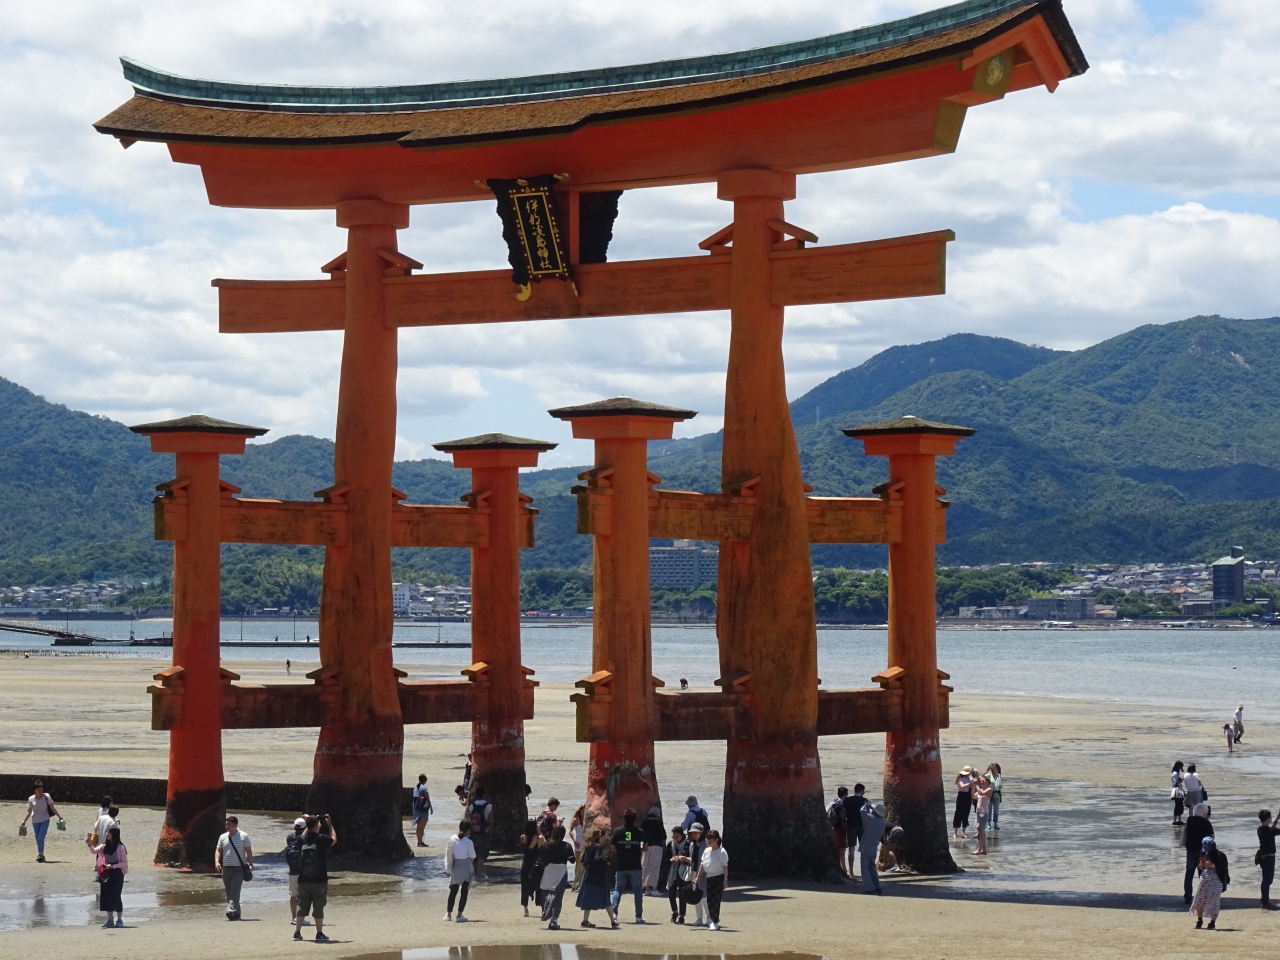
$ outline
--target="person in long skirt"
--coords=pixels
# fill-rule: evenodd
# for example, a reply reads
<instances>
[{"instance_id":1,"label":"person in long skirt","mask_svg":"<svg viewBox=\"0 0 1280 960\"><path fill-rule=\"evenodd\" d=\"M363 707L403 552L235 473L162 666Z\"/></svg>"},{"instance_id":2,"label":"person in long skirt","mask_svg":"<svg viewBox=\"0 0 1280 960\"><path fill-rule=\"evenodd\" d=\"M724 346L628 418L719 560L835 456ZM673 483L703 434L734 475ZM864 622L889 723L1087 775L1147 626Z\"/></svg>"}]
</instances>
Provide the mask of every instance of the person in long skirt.
<instances>
[{"instance_id":1,"label":"person in long skirt","mask_svg":"<svg viewBox=\"0 0 1280 960\"><path fill-rule=\"evenodd\" d=\"M543 872L538 886L542 894L542 919L547 922L549 930L558 930L564 892L569 885L568 864L575 859L573 848L565 839L566 831L564 823L558 823L553 829L551 839L542 848L539 854L538 862Z\"/></svg>"},{"instance_id":2,"label":"person in long skirt","mask_svg":"<svg viewBox=\"0 0 1280 960\"><path fill-rule=\"evenodd\" d=\"M606 841L608 834L604 828L596 827L588 838L580 859L583 865L583 871L575 906L583 910L582 927L591 928L596 927L590 920L590 915L593 910L603 909L610 920L611 928L615 929L619 927L612 909L610 886L608 882L608 870Z\"/></svg>"},{"instance_id":3,"label":"person in long skirt","mask_svg":"<svg viewBox=\"0 0 1280 960\"><path fill-rule=\"evenodd\" d=\"M956 799L955 812L953 818L953 839L966 839L972 801L973 767L965 765L955 779Z\"/></svg>"},{"instance_id":4,"label":"person in long skirt","mask_svg":"<svg viewBox=\"0 0 1280 960\"><path fill-rule=\"evenodd\" d=\"M128 869L127 849L121 841L121 832L118 826L108 828L105 841L95 846L86 839L86 844L96 857L95 867L100 887L100 909L108 915L103 929L124 928L123 919L122 888Z\"/></svg>"},{"instance_id":5,"label":"person in long skirt","mask_svg":"<svg viewBox=\"0 0 1280 960\"><path fill-rule=\"evenodd\" d=\"M1203 928L1205 915L1209 918L1207 929L1216 929L1216 922L1220 909L1221 895L1230 881L1227 858L1217 847L1213 838L1207 837L1202 841L1202 852L1199 864L1200 874L1200 882L1190 910L1197 918L1196 929Z\"/></svg>"},{"instance_id":6,"label":"person in long skirt","mask_svg":"<svg viewBox=\"0 0 1280 960\"><path fill-rule=\"evenodd\" d=\"M537 870L539 854L545 842L534 819L529 818L518 841L522 854L520 874L521 890L521 903L524 917L529 917L528 901L533 898L538 887L541 873Z\"/></svg>"},{"instance_id":7,"label":"person in long skirt","mask_svg":"<svg viewBox=\"0 0 1280 960\"><path fill-rule=\"evenodd\" d=\"M469 836L471 829L470 818L460 821L457 834L449 840L445 855L445 869L449 876L449 891L445 921L450 922L454 920L455 899L457 904L456 922L467 922L464 912L467 902L469 887L475 873L474 865L476 857L476 850Z\"/></svg>"},{"instance_id":8,"label":"person in long skirt","mask_svg":"<svg viewBox=\"0 0 1280 960\"><path fill-rule=\"evenodd\" d=\"M697 876L698 881L705 880L709 929L714 932L720 930L720 911L723 894L728 884L728 854L723 848L719 832L715 830L707 831L707 840L708 848L703 852Z\"/></svg>"},{"instance_id":9,"label":"person in long skirt","mask_svg":"<svg viewBox=\"0 0 1280 960\"><path fill-rule=\"evenodd\" d=\"M568 838L574 847L576 855L573 885L571 889L576 892L580 885L583 867L584 837L585 817L586 811L584 803L577 809L572 818L569 827Z\"/></svg>"}]
</instances>

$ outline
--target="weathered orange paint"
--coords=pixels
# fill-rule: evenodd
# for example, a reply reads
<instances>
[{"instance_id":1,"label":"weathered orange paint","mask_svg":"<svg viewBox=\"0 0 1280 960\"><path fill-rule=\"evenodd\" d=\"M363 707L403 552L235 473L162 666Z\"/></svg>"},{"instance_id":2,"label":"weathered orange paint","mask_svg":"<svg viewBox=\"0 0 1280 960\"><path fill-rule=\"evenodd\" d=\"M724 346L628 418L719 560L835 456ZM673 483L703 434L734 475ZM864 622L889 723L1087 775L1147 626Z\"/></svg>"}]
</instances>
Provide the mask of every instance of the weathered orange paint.
<instances>
[{"instance_id":1,"label":"weathered orange paint","mask_svg":"<svg viewBox=\"0 0 1280 960\"><path fill-rule=\"evenodd\" d=\"M348 230L345 326L335 438L335 485L348 487L343 496L348 508L348 544L326 548L320 619L320 652L322 665L335 668L340 694L337 717L320 731L308 804L311 811L332 813L347 856L389 858L412 856L401 827L403 726L392 655L391 514L394 496L391 481L396 425L397 330L386 325L382 277L386 265L378 250L396 250L396 231L409 223L406 206L361 198L337 204L337 223Z\"/></svg>"},{"instance_id":2,"label":"weathered orange paint","mask_svg":"<svg viewBox=\"0 0 1280 960\"><path fill-rule=\"evenodd\" d=\"M954 872L946 833L945 801L939 739L940 709L936 638L935 546L938 508L935 474L935 456L954 454L956 437L922 433L862 437L868 455L889 457L889 483L902 503L902 537L889 546L888 666L903 668L898 680L903 694L901 727L886 734L884 794L890 817L907 831L900 851L903 862L922 872Z\"/></svg>"},{"instance_id":3,"label":"weathered orange paint","mask_svg":"<svg viewBox=\"0 0 1280 960\"><path fill-rule=\"evenodd\" d=\"M482 786L495 809L491 842L496 849L513 849L527 819L523 700L527 686L533 686L521 664L520 609L520 551L524 538L525 510L519 489L519 468L537 466L538 450L474 449L453 452L455 467L471 467L473 494L488 510L488 543L471 551L472 614L471 635L473 661L487 663L488 714L472 723L472 790Z\"/></svg>"},{"instance_id":4,"label":"weathered orange paint","mask_svg":"<svg viewBox=\"0 0 1280 960\"><path fill-rule=\"evenodd\" d=\"M175 452L177 480L171 485L186 504L185 538L174 543L174 569L173 666L181 669L182 697L181 721L171 730L165 819L155 858L157 863L200 870L212 870L216 838L222 831L225 803L221 737L220 602L220 505L219 454L243 454L246 437L221 433L149 433L153 452Z\"/></svg>"},{"instance_id":5,"label":"weathered orange paint","mask_svg":"<svg viewBox=\"0 0 1280 960\"><path fill-rule=\"evenodd\" d=\"M835 847L826 821L817 743L818 689L815 617L803 479L787 398L782 348L783 308L773 305L769 259L772 246L782 237L769 226L769 220L784 220L783 200L794 196L794 175L767 170L737 170L720 176L719 197L734 202L731 331L726 393L722 480L729 491L758 478L750 490L756 501L750 541L721 543L718 618L722 678L744 671L752 724L751 740L731 740L728 745L724 805L726 846L735 849L745 875L777 874L777 849L789 850L786 871L816 877L836 868Z\"/></svg>"},{"instance_id":6,"label":"weathered orange paint","mask_svg":"<svg viewBox=\"0 0 1280 960\"><path fill-rule=\"evenodd\" d=\"M592 742L587 787L587 829L598 823L620 826L624 810L633 809L641 816L660 803L654 756L654 737L657 716L653 698L649 569L649 507L650 475L647 469L647 440L671 438L676 417L625 415L570 418L574 437L595 440L594 474L598 485L611 500L609 533L597 533L593 540L594 601L592 671L610 674L601 685L606 692L607 741ZM581 704L580 715L591 705Z\"/></svg>"}]
</instances>

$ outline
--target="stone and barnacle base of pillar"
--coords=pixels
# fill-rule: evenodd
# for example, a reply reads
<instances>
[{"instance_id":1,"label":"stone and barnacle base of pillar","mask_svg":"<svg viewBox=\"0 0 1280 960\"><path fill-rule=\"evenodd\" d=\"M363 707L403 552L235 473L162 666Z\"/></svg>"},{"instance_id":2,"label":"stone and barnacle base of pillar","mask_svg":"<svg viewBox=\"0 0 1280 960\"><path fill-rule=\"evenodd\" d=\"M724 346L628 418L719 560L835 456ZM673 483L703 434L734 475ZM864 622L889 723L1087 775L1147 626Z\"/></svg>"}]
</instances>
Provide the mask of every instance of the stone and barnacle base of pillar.
<instances>
[{"instance_id":1,"label":"stone and barnacle base of pillar","mask_svg":"<svg viewBox=\"0 0 1280 960\"><path fill-rule=\"evenodd\" d=\"M629 809L635 811L637 824L644 819L650 809L656 807L661 810L655 771L652 761L638 763L630 760L611 762L607 748L611 744L594 744L588 775L584 836L589 836L598 828L609 834L615 828L622 825L624 812Z\"/></svg>"},{"instance_id":2,"label":"stone and barnacle base of pillar","mask_svg":"<svg viewBox=\"0 0 1280 960\"><path fill-rule=\"evenodd\" d=\"M330 814L338 832L341 856L354 859L389 860L413 858L413 854L404 836L402 755L403 751L403 728L370 724L365 726L322 727L316 751L313 780L307 799L307 812L311 814Z\"/></svg>"},{"instance_id":3,"label":"stone and barnacle base of pillar","mask_svg":"<svg viewBox=\"0 0 1280 960\"><path fill-rule=\"evenodd\" d=\"M945 874L959 871L949 851L946 802L942 780L942 769L937 734L916 733L889 733L883 790L888 819L902 827L904 832L896 852L900 865L916 873Z\"/></svg>"},{"instance_id":4,"label":"stone and barnacle base of pillar","mask_svg":"<svg viewBox=\"0 0 1280 960\"><path fill-rule=\"evenodd\" d=\"M770 877L835 880L838 876L836 845L825 815L820 772L817 762L816 743L807 749L800 743L779 748L785 758L760 756L768 748L754 743L755 762L741 750L736 758L731 750L726 769L722 833L726 847L731 853L734 875L747 878Z\"/></svg>"},{"instance_id":5,"label":"stone and barnacle base of pillar","mask_svg":"<svg viewBox=\"0 0 1280 960\"><path fill-rule=\"evenodd\" d=\"M224 789L179 791L167 799L165 818L155 856L155 864L210 873L214 868L214 854L218 838L224 831L226 808Z\"/></svg>"}]
</instances>

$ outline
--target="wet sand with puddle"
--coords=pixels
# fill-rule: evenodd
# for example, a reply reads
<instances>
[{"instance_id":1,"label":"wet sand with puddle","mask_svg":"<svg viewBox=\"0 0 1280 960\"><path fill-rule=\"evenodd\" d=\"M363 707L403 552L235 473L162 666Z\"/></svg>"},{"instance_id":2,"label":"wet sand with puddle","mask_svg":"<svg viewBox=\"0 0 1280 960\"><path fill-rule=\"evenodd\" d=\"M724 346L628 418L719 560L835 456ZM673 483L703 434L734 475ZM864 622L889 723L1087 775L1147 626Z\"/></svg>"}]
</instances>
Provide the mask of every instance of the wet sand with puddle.
<instances>
[{"instance_id":1,"label":"wet sand with puddle","mask_svg":"<svg viewBox=\"0 0 1280 960\"><path fill-rule=\"evenodd\" d=\"M566 905L559 934L520 914L516 859L499 858L494 879L473 889L466 925L443 924L445 886L440 856L458 807L452 796L466 753L467 726L411 727L406 742L406 784L427 772L436 809L421 856L398 866L335 863L326 929L335 938L328 952L348 957L463 944L557 944L652 954L753 954L783 951L830 956L954 957L976 952L1018 957L1275 957L1280 915L1257 910L1259 870L1252 864L1257 808L1280 810L1280 733L1263 722L1250 724L1243 748L1231 757L1192 696L1166 707L1061 698L964 694L952 698L952 727L942 735L947 770L999 760L1007 776L1001 829L985 859L972 856L973 841L953 848L963 872L946 877L885 876L883 897L865 895L858 884L734 883L725 901L722 933L669 925L666 900L646 899L647 926L633 925L631 903L623 902L621 931L581 929L581 913ZM0 940L9 956L222 958L273 957L312 948L289 939L286 868L279 854L293 815L242 814L261 866L244 895L245 922L224 920L219 880L150 866L163 810L127 809L121 814L133 863L125 890L126 930L102 931L84 836L93 821L93 808L61 804L69 830L49 833L46 864L35 864L33 839L16 836L22 805L0 802L0 894ZM149 730L150 705L143 691L162 660L31 657L0 659L0 772L164 777L168 735ZM1215 809L1214 821L1234 874L1217 932L1196 932L1181 903L1182 852L1169 822L1168 769L1174 758L1198 762ZM555 794L571 809L585 779L587 748L574 742L569 686L551 683L537 690L537 718L526 727L533 804ZM315 730L227 731L224 748L227 779L303 782L309 778ZM716 743L667 744L657 745L657 770L669 818L695 793L718 825L724 748ZM884 742L877 736L824 738L821 751L829 800L837 786L863 782L878 796ZM249 682L281 679L283 663L257 660L225 664Z\"/></svg>"}]
</instances>

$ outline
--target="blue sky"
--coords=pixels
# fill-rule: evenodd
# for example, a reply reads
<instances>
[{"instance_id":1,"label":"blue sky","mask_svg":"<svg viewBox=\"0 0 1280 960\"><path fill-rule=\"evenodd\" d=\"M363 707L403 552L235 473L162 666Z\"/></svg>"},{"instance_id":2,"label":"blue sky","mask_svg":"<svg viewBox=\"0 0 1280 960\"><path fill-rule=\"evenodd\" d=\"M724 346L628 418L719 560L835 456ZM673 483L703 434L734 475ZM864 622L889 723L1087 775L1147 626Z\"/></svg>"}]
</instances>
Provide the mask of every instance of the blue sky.
<instances>
[{"instance_id":1,"label":"blue sky","mask_svg":"<svg viewBox=\"0 0 1280 960\"><path fill-rule=\"evenodd\" d=\"M412 0L355 6L338 0L215 0L197 5L118 0L0 6L0 356L0 374L59 402L131 423L198 411L272 427L272 434L332 435L340 344L338 335L219 336L211 277L306 278L344 246L331 213L228 210L209 206L197 168L172 163L159 145L138 144L126 152L90 124L130 95L116 59L122 53L178 73L243 81L383 84L519 74L678 57L818 36L931 8L933 0L730 0L564 1L549 9L536 46L508 28L528 5L505 0L478 5ZM1280 5L1270 0L1065 0L1064 6L1093 67L1052 94L1032 89L971 111L955 155L803 178L787 215L831 244L952 228L946 297L791 310L785 342L791 396L893 345L973 331L1065 348L1081 348L1146 323L1165 323L1204 312L1251 318L1280 314L1280 84L1274 62L1280 43ZM400 455L431 456L431 442L494 429L565 441L564 426L546 416L549 407L623 393L698 409L702 415L679 428L685 436L719 428L728 333L725 317L702 315L405 331L400 345ZM613 253L620 258L678 255L725 222L727 212L707 186L630 191L624 198ZM417 209L400 247L437 271L501 267L506 257L489 203ZM569 441L549 458L554 463L582 463L586 445Z\"/></svg>"}]
</instances>

